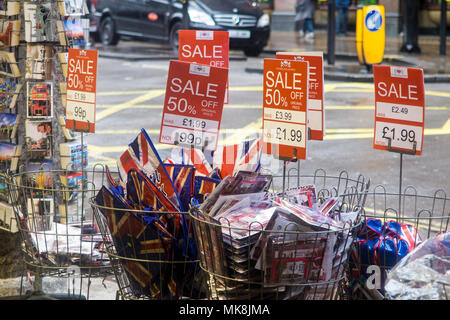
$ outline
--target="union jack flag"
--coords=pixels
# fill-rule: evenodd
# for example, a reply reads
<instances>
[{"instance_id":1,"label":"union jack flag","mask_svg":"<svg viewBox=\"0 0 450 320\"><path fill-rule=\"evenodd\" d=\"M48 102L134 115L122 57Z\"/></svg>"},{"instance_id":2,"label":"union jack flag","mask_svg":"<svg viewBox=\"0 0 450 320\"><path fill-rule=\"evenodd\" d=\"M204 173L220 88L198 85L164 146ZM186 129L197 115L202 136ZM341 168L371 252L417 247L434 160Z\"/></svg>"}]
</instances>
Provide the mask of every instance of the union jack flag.
<instances>
[{"instance_id":1,"label":"union jack flag","mask_svg":"<svg viewBox=\"0 0 450 320\"><path fill-rule=\"evenodd\" d=\"M171 180L165 167L145 129L143 129L132 143L130 143L128 149L121 156L118 162L118 167L123 186L127 184L128 172L132 169L142 170L152 181L167 197L178 210L182 208L180 199L172 180Z\"/></svg>"},{"instance_id":2,"label":"union jack flag","mask_svg":"<svg viewBox=\"0 0 450 320\"><path fill-rule=\"evenodd\" d=\"M262 149L262 136L260 139L248 140L238 144L223 146L219 146L217 150L214 152L213 163L213 168L218 168L222 179L228 176L231 176L240 171L258 172L261 166L260 164Z\"/></svg>"},{"instance_id":3,"label":"union jack flag","mask_svg":"<svg viewBox=\"0 0 450 320\"><path fill-rule=\"evenodd\" d=\"M212 163L212 158L213 152L209 151L202 152L202 150L193 148L189 149L182 148L177 150L179 153L179 162L183 165L187 165L194 166L196 170L196 176L209 176L213 172Z\"/></svg>"},{"instance_id":4,"label":"union jack flag","mask_svg":"<svg viewBox=\"0 0 450 320\"><path fill-rule=\"evenodd\" d=\"M223 179L228 176L231 176L240 171L245 171L258 172L262 164L260 164L262 151L262 138L244 141L241 143L232 145L218 146L217 150L213 152L209 151L203 152L198 149L182 149L182 164L194 165L197 171L197 175L209 177L213 177L214 174L219 173L220 178Z\"/></svg>"}]
</instances>

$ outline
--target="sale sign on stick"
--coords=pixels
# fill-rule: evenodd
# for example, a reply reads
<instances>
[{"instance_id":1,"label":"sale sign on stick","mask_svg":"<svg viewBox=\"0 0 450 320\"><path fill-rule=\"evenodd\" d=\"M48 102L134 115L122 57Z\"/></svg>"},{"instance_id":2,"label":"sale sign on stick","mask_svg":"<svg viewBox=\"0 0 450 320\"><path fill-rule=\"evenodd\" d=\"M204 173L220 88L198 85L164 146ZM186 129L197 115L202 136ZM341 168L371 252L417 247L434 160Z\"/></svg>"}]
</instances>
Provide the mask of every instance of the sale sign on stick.
<instances>
[{"instance_id":1,"label":"sale sign on stick","mask_svg":"<svg viewBox=\"0 0 450 320\"><path fill-rule=\"evenodd\" d=\"M308 78L308 62L276 59L264 59L264 79L263 90L264 94L263 111L263 131L264 153L273 155L277 158L285 160L298 159L306 159L307 129Z\"/></svg>"},{"instance_id":2,"label":"sale sign on stick","mask_svg":"<svg viewBox=\"0 0 450 320\"><path fill-rule=\"evenodd\" d=\"M323 140L325 133L324 95L324 75L323 52L281 52L276 54L276 59L285 59L299 61L307 61L309 64L309 75L308 98L308 127L310 130L310 134L309 138L312 140Z\"/></svg>"},{"instance_id":3,"label":"sale sign on stick","mask_svg":"<svg viewBox=\"0 0 450 320\"><path fill-rule=\"evenodd\" d=\"M96 96L97 63L98 57L98 51L94 50L75 49L69 48L68 57L67 90L66 123L66 128L76 131L95 133Z\"/></svg>"},{"instance_id":4,"label":"sale sign on stick","mask_svg":"<svg viewBox=\"0 0 450 320\"><path fill-rule=\"evenodd\" d=\"M160 143L176 145L187 147L200 148L206 150L216 150L222 115L226 85L228 77L228 69L178 61L170 61L170 62L163 113L160 134Z\"/></svg>"},{"instance_id":5,"label":"sale sign on stick","mask_svg":"<svg viewBox=\"0 0 450 320\"><path fill-rule=\"evenodd\" d=\"M229 68L229 35L228 31L189 30L179 30L179 60L181 61L190 62L217 67L225 68ZM228 81L227 83L227 89L225 97L225 103L228 103Z\"/></svg>"},{"instance_id":6,"label":"sale sign on stick","mask_svg":"<svg viewBox=\"0 0 450 320\"><path fill-rule=\"evenodd\" d=\"M374 149L396 151L412 152L416 155L421 155L423 144L425 113L425 97L423 69L392 66L373 66L374 81L375 89L375 125L373 145Z\"/></svg>"}]
</instances>

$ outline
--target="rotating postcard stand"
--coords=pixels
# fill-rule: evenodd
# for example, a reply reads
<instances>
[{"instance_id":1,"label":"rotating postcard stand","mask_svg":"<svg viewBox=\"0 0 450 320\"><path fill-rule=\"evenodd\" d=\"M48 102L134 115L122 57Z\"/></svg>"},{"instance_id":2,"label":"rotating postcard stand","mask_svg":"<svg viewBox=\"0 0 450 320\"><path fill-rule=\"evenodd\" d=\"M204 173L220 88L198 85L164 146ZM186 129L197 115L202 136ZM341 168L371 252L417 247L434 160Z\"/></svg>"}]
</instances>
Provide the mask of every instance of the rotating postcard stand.
<instances>
[{"instance_id":1,"label":"rotating postcard stand","mask_svg":"<svg viewBox=\"0 0 450 320\"><path fill-rule=\"evenodd\" d=\"M23 293L26 289L23 274L18 299L88 299L92 275L103 275L109 268L106 256L99 250L102 240L101 236L94 223L86 220L88 207L85 202L86 197L97 192L93 179L88 182L86 148L84 140L85 130L76 124L72 131L67 129L63 111L67 106L66 84L67 72L67 49L75 46L84 48L80 36L88 30L77 21L87 13L84 2L81 8L71 8L74 2L65 0L51 1L7 1L8 9L12 3L18 11L11 15L20 17L23 27L20 33L24 41L20 43L15 54L20 61L16 64L13 56L7 55L11 71L6 76L21 77L26 99L18 99L17 108L22 117L18 136L22 139L17 144L31 147L21 154L18 169L8 173L6 177L1 176L2 185L6 186L7 198L13 208L15 218L22 240L22 251L25 267L28 271L28 279L34 288L33 292ZM73 131L81 132L81 143L74 142L77 138ZM41 134L33 136L27 133L27 124L30 125L31 132ZM29 85L34 85L34 91L30 91ZM50 278L58 278L62 281L54 281ZM19 94L21 89L17 89L14 93ZM36 127L40 122L44 123L40 127ZM47 140L42 139L45 132ZM32 283L31 273L35 277ZM50 281L42 281L44 277Z\"/></svg>"}]
</instances>

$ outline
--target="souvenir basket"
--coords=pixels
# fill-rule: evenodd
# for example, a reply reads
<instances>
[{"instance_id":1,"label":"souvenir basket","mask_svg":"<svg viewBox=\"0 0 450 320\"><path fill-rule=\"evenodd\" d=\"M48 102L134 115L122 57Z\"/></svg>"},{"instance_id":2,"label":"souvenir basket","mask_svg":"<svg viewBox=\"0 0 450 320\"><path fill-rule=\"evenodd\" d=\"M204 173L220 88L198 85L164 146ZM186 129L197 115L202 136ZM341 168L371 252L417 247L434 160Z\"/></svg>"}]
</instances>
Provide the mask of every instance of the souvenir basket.
<instances>
[{"instance_id":1,"label":"souvenir basket","mask_svg":"<svg viewBox=\"0 0 450 320\"><path fill-rule=\"evenodd\" d=\"M103 203L93 196L89 201L98 225L104 240L104 250L108 255L119 289L116 296L117 300L165 300L200 299L205 296L205 290L198 263L195 242L192 237L191 225L189 215L185 212L168 212L117 208L113 204Z\"/></svg>"},{"instance_id":2,"label":"souvenir basket","mask_svg":"<svg viewBox=\"0 0 450 320\"><path fill-rule=\"evenodd\" d=\"M21 168L17 174L7 174L0 177L2 187L2 192L13 209L17 227L22 239L21 249L24 263L27 273L26 281L33 285L33 291L26 289L23 274L21 283L20 296L24 299L89 299L90 284L93 277L103 277L111 273L107 255L103 253L101 248L103 240L93 219L93 215L88 204L88 200L96 191L95 180L102 181L103 177L99 176L100 171L96 170L67 171L63 170L47 170L42 167L39 171L25 171Z\"/></svg>"},{"instance_id":3,"label":"souvenir basket","mask_svg":"<svg viewBox=\"0 0 450 320\"><path fill-rule=\"evenodd\" d=\"M330 176L321 168L312 175L299 175L295 168L286 175L274 177L268 189L275 202L289 198L289 190L301 186L315 186L318 206L324 204L331 198L336 202L332 213L340 218L340 224L330 223L330 219L315 223L301 223L277 208L273 208L271 215L264 223L254 220L245 228L234 226L233 219L212 217L201 207L191 209L190 214L194 227L200 259L200 267L206 276L209 299L228 300L242 299L249 300L285 300L289 299L300 300L334 300L340 298L347 268L348 252L354 239L354 233L360 222L360 212L364 203L369 184L362 175L352 180L344 170L337 176Z\"/></svg>"},{"instance_id":4,"label":"souvenir basket","mask_svg":"<svg viewBox=\"0 0 450 320\"><path fill-rule=\"evenodd\" d=\"M447 238L446 243L449 243L450 205L450 199L443 190L438 190L432 195L419 195L415 187L409 186L401 193L389 193L384 186L378 185L368 193L362 215L363 220L352 247L351 253L347 292L349 298L354 300L367 299L371 300L392 299L450 299L450 280L447 274L446 280L425 280L427 276L440 278L439 274L432 270L434 265L445 265L442 277L450 268L450 246L442 244L443 252L438 249L432 259L440 261L430 261L427 269L424 264L420 269L429 270L432 274L407 273L403 260L406 256L413 257L420 245L427 241L435 241L436 236L441 235ZM390 276L394 277L392 271L403 264L403 271L402 278L392 281L391 285L397 284L398 291L393 287L386 292ZM413 283L412 278L420 278L424 281L420 283ZM428 295L423 292L429 288L433 294Z\"/></svg>"}]
</instances>

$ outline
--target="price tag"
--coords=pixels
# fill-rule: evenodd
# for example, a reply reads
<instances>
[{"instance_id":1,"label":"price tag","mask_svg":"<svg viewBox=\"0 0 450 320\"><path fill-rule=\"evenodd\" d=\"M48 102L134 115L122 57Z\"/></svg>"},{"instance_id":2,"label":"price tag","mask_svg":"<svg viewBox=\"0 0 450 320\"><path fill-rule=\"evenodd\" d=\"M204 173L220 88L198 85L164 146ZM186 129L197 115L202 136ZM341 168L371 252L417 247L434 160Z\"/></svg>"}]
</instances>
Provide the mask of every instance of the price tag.
<instances>
[{"instance_id":1,"label":"price tag","mask_svg":"<svg viewBox=\"0 0 450 320\"><path fill-rule=\"evenodd\" d=\"M374 149L396 151L394 150L410 152L415 151L415 155L422 155L425 114L425 101L423 69L391 66L373 66L375 90L375 125L373 145Z\"/></svg>"},{"instance_id":2,"label":"price tag","mask_svg":"<svg viewBox=\"0 0 450 320\"><path fill-rule=\"evenodd\" d=\"M323 52L302 52L298 53L294 52L281 52L276 54L276 59L285 59L299 61L307 61L309 64L309 74L308 97L308 127L310 130L310 140L323 140L325 133L324 93L324 75Z\"/></svg>"},{"instance_id":3,"label":"price tag","mask_svg":"<svg viewBox=\"0 0 450 320\"><path fill-rule=\"evenodd\" d=\"M68 55L67 91L66 122L66 128L75 131L89 132L94 133L95 131L96 93L97 65L98 51L94 50L74 49L70 48Z\"/></svg>"},{"instance_id":4,"label":"price tag","mask_svg":"<svg viewBox=\"0 0 450 320\"><path fill-rule=\"evenodd\" d=\"M222 115L226 85L228 77L228 69L178 61L170 61L164 106L161 125L160 138L160 143L176 145L187 147L199 148L212 151L216 150Z\"/></svg>"},{"instance_id":5,"label":"price tag","mask_svg":"<svg viewBox=\"0 0 450 320\"><path fill-rule=\"evenodd\" d=\"M228 31L191 30L179 30L179 60L182 61L195 63L217 67L225 68L229 68L229 35ZM225 100L226 105L229 99L228 82L227 82Z\"/></svg>"},{"instance_id":6,"label":"price tag","mask_svg":"<svg viewBox=\"0 0 450 320\"><path fill-rule=\"evenodd\" d=\"M283 160L300 159L306 159L307 128L308 78L308 61L299 61L275 59L264 59L264 81L263 90L264 94L263 111L263 140L264 144L263 149L265 154L272 154L276 157Z\"/></svg>"}]
</instances>

